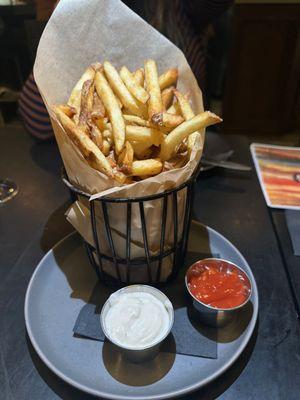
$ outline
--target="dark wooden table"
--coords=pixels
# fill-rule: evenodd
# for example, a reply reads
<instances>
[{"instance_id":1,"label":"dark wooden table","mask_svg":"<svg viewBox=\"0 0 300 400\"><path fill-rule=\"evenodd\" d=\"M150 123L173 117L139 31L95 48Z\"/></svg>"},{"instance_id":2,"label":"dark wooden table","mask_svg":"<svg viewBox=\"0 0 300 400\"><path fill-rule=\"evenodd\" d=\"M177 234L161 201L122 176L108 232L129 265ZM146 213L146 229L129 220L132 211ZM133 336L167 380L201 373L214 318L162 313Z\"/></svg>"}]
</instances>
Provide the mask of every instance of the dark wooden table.
<instances>
[{"instance_id":1,"label":"dark wooden table","mask_svg":"<svg viewBox=\"0 0 300 400\"><path fill-rule=\"evenodd\" d=\"M220 379L186 399L212 399L218 397L225 399L295 400L300 398L300 330L295 300L291 290L291 278L285 257L291 257L283 252L269 211L266 206L254 171L249 173L215 170L208 174L201 176L197 184L194 211L194 217L218 230L237 246L249 262L257 282L260 296L259 321L251 341L237 362ZM40 360L33 349L26 335L23 312L25 292L30 278L39 260L54 244L72 230L63 217L69 203L69 197L59 177L61 161L55 144L35 144L22 129L1 129L0 134L0 176L13 179L19 185L19 194L11 201L0 207L0 394L0 398L7 400L94 399L74 389L56 377ZM235 161L251 162L246 138L228 137L235 152Z\"/></svg>"}]
</instances>

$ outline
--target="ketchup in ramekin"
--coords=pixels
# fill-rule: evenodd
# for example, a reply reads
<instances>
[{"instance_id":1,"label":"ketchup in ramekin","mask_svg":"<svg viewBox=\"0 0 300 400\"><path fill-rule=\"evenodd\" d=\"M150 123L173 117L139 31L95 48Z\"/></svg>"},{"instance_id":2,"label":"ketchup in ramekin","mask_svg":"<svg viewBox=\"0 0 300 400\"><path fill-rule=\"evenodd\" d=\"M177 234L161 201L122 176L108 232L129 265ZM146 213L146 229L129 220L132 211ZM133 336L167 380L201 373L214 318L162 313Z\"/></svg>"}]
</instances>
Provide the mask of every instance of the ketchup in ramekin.
<instances>
[{"instance_id":1,"label":"ketchup in ramekin","mask_svg":"<svg viewBox=\"0 0 300 400\"><path fill-rule=\"evenodd\" d=\"M219 309L230 309L238 307L245 303L248 299L251 293L251 284L246 274L239 268L233 264L224 260L216 259L205 259L197 262L190 267L187 273L187 283L188 289L192 296L199 301L211 307Z\"/></svg>"}]
</instances>

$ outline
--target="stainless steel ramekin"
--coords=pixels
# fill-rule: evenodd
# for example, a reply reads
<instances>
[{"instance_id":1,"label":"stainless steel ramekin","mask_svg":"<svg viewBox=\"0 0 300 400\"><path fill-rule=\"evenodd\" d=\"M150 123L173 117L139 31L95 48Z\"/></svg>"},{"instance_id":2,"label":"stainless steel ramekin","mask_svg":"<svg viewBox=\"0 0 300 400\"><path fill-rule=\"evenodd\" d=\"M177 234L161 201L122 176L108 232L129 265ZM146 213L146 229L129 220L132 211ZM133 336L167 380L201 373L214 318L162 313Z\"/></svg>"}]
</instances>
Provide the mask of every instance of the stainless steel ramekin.
<instances>
[{"instance_id":1,"label":"stainless steel ramekin","mask_svg":"<svg viewBox=\"0 0 300 400\"><path fill-rule=\"evenodd\" d=\"M186 288L188 292L192 299L192 303L194 308L197 312L201 321L206 325L214 327L223 327L233 320L237 315L240 309L245 306L248 302L251 296L252 292L252 285L248 275L244 270L235 264L229 261L223 259L213 258L209 258L200 260L189 267L186 273L185 278L185 282ZM224 308L216 308L208 305L202 302L195 297L190 291L188 285L188 277L189 273L196 263L204 263L209 260L213 260L222 263L220 262L226 263L238 269L245 275L248 280L249 284L249 294L245 302L236 307L223 309Z\"/></svg>"},{"instance_id":2,"label":"stainless steel ramekin","mask_svg":"<svg viewBox=\"0 0 300 400\"><path fill-rule=\"evenodd\" d=\"M108 340L112 343L123 352L124 356L131 361L136 363L140 363L154 358L157 354L162 343L166 338L169 334L172 328L174 321L174 310L171 302L166 295L159 290L153 287L146 285L130 285L119 290L114 293L135 292L143 292L151 294L163 303L165 306L169 316L169 325L168 329L163 337L159 338L157 342L152 343L150 346L146 346L142 348L136 349L132 347L128 346L122 346L114 341L110 336L107 331L105 324L105 317L110 307L109 299L105 302L100 315L101 326L104 333Z\"/></svg>"}]
</instances>

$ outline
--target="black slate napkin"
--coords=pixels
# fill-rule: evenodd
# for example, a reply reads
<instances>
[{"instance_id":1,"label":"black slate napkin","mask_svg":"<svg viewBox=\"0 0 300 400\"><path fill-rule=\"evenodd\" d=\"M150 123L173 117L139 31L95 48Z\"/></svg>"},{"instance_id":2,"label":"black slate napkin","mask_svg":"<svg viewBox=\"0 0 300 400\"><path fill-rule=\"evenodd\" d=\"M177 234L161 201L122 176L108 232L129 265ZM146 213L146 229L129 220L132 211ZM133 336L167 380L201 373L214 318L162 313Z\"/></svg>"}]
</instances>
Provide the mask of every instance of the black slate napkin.
<instances>
[{"instance_id":1,"label":"black slate napkin","mask_svg":"<svg viewBox=\"0 0 300 400\"><path fill-rule=\"evenodd\" d=\"M300 256L300 211L298 210L285 210L285 215L288 229L289 233L292 243L294 254L296 256Z\"/></svg>"},{"instance_id":2,"label":"black slate napkin","mask_svg":"<svg viewBox=\"0 0 300 400\"><path fill-rule=\"evenodd\" d=\"M167 341L162 347L162 351L193 356L217 359L217 343L215 339L217 332L211 328L204 327L197 319L190 306L191 302L184 285L184 277L186 268L183 268L180 273L176 281L168 285L161 286L160 289L168 296L172 303L174 308L174 324L171 333L171 340ZM78 316L73 329L74 335L89 339L104 341L105 336L101 328L100 319L100 315L102 307L106 300L113 291L100 283L97 283L88 304L83 306ZM201 253L189 253L186 264L190 265L197 260L209 257L218 257L218 255L205 254ZM176 344L169 345L172 340Z\"/></svg>"}]
</instances>

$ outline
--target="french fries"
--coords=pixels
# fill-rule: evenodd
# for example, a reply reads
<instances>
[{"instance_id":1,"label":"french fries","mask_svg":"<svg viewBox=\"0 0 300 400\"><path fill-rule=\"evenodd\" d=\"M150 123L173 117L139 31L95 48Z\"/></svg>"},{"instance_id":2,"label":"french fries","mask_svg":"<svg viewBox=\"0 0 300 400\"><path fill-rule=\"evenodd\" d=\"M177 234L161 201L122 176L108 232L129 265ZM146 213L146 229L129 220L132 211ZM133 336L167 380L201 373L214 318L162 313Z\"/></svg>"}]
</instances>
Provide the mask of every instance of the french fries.
<instances>
[{"instance_id":1,"label":"french fries","mask_svg":"<svg viewBox=\"0 0 300 400\"><path fill-rule=\"evenodd\" d=\"M120 107L111 88L105 78L101 71L97 71L95 77L95 84L97 92L102 101L111 121L113 131L115 146L116 153L118 154L122 151L125 141L125 124Z\"/></svg>"},{"instance_id":2,"label":"french fries","mask_svg":"<svg viewBox=\"0 0 300 400\"><path fill-rule=\"evenodd\" d=\"M104 139L108 140L111 145L112 142L112 131L109 129L105 129L102 134Z\"/></svg>"},{"instance_id":3,"label":"french fries","mask_svg":"<svg viewBox=\"0 0 300 400\"><path fill-rule=\"evenodd\" d=\"M223 120L209 111L207 111L197 115L193 118L184 122L167 135L161 144L161 148L160 157L163 161L168 160L174 155L176 149L185 138L190 134L198 130L217 123L219 123Z\"/></svg>"},{"instance_id":4,"label":"french fries","mask_svg":"<svg viewBox=\"0 0 300 400\"><path fill-rule=\"evenodd\" d=\"M168 87L171 86L176 86L177 81L178 77L178 69L176 68L172 68L174 69L170 69L163 74L159 77L159 85L161 90L163 90Z\"/></svg>"},{"instance_id":5,"label":"french fries","mask_svg":"<svg viewBox=\"0 0 300 400\"><path fill-rule=\"evenodd\" d=\"M149 159L152 153L152 146L149 146L149 143L138 142L136 141L132 141L131 144L134 151L135 156L139 159Z\"/></svg>"},{"instance_id":6,"label":"french fries","mask_svg":"<svg viewBox=\"0 0 300 400\"><path fill-rule=\"evenodd\" d=\"M164 139L164 133L156 129L139 126L135 126L127 125L126 128L126 139L130 141L140 142L143 143L147 143L149 148L152 144L153 144L157 146L161 144Z\"/></svg>"},{"instance_id":7,"label":"french fries","mask_svg":"<svg viewBox=\"0 0 300 400\"><path fill-rule=\"evenodd\" d=\"M166 111L171 106L173 102L174 92L175 87L173 86L170 87L165 89L164 89L161 94L162 96L162 100L164 108Z\"/></svg>"},{"instance_id":8,"label":"french fries","mask_svg":"<svg viewBox=\"0 0 300 400\"><path fill-rule=\"evenodd\" d=\"M152 122L157 125L171 130L178 126L179 125L184 121L184 118L179 115L172 114L166 113L157 113L159 114L154 114L152 117Z\"/></svg>"},{"instance_id":9,"label":"french fries","mask_svg":"<svg viewBox=\"0 0 300 400\"><path fill-rule=\"evenodd\" d=\"M195 115L189 103L188 98L179 92L178 90L174 89L173 91L177 99L178 105L181 113L185 120L187 120L193 118Z\"/></svg>"},{"instance_id":10,"label":"french fries","mask_svg":"<svg viewBox=\"0 0 300 400\"><path fill-rule=\"evenodd\" d=\"M148 127L152 127L152 125L150 121L143 119L137 116L132 115L128 115L124 114L123 117L125 121L126 124L131 125L135 125Z\"/></svg>"},{"instance_id":11,"label":"french fries","mask_svg":"<svg viewBox=\"0 0 300 400\"><path fill-rule=\"evenodd\" d=\"M74 117L74 116L76 113L76 109L74 107L67 105L58 105L57 107L65 114L70 118Z\"/></svg>"},{"instance_id":12,"label":"french fries","mask_svg":"<svg viewBox=\"0 0 300 400\"><path fill-rule=\"evenodd\" d=\"M136 70L133 75L134 75L134 78L139 85L143 87L144 85L144 72L143 68L140 68Z\"/></svg>"},{"instance_id":13,"label":"french fries","mask_svg":"<svg viewBox=\"0 0 300 400\"><path fill-rule=\"evenodd\" d=\"M171 169L184 167L190 158L192 150L201 135L203 140L204 136L203 129L208 126L223 121L218 116L208 111L195 115L188 98L177 90L178 70L173 67L159 76L155 60L148 59L144 63L144 67L131 72L126 66L122 66L119 72L109 61L105 61L101 64L97 62L88 67L75 85L67 104L53 106L53 110L59 122L67 135L79 150L83 157L90 166L114 180L116 184L122 185L131 183L141 179L145 179Z\"/></svg>"},{"instance_id":14,"label":"french fries","mask_svg":"<svg viewBox=\"0 0 300 400\"><path fill-rule=\"evenodd\" d=\"M144 160L137 160L132 163L132 175L142 177L147 176L151 176L159 174L162 171L163 165L161 161L156 159L148 159Z\"/></svg>"},{"instance_id":15,"label":"french fries","mask_svg":"<svg viewBox=\"0 0 300 400\"><path fill-rule=\"evenodd\" d=\"M100 131L96 125L92 125L90 128L90 136L94 143L98 146L100 150L103 150L103 140L102 135ZM102 153L105 155L107 154Z\"/></svg>"},{"instance_id":16,"label":"french fries","mask_svg":"<svg viewBox=\"0 0 300 400\"><path fill-rule=\"evenodd\" d=\"M94 87L93 80L86 80L83 84L81 92L81 105L79 117L79 125L83 125L87 123L88 118L92 111L94 99Z\"/></svg>"},{"instance_id":17,"label":"french fries","mask_svg":"<svg viewBox=\"0 0 300 400\"><path fill-rule=\"evenodd\" d=\"M94 91L93 108L92 112L100 117L105 117L105 113L106 114L104 105L102 101L99 97L96 91Z\"/></svg>"},{"instance_id":18,"label":"french fries","mask_svg":"<svg viewBox=\"0 0 300 400\"><path fill-rule=\"evenodd\" d=\"M108 126L108 119L104 117L98 115L100 114L96 113L93 112L90 119L95 123L101 132L107 129L109 129Z\"/></svg>"},{"instance_id":19,"label":"french fries","mask_svg":"<svg viewBox=\"0 0 300 400\"><path fill-rule=\"evenodd\" d=\"M102 147L102 151L105 156L108 156L110 154L111 146L108 140L107 139L103 139Z\"/></svg>"},{"instance_id":20,"label":"french fries","mask_svg":"<svg viewBox=\"0 0 300 400\"><path fill-rule=\"evenodd\" d=\"M128 69L124 66L123 66L120 71L120 76L130 93L138 100L144 104L146 103L149 98L149 94L147 92L142 86L138 84L134 77Z\"/></svg>"},{"instance_id":21,"label":"french fries","mask_svg":"<svg viewBox=\"0 0 300 400\"><path fill-rule=\"evenodd\" d=\"M76 144L84 157L91 165L94 168L104 173L109 177L113 177L113 172L111 167L109 163L103 154L94 142L87 136L85 132L70 119L67 115L63 113L60 108L56 107L55 106L54 110L62 126L63 126L71 140Z\"/></svg>"},{"instance_id":22,"label":"french fries","mask_svg":"<svg viewBox=\"0 0 300 400\"><path fill-rule=\"evenodd\" d=\"M179 102L174 102L172 106L171 106L167 109L167 113L171 114L180 115L181 115L180 109L178 103Z\"/></svg>"},{"instance_id":23,"label":"french fries","mask_svg":"<svg viewBox=\"0 0 300 400\"><path fill-rule=\"evenodd\" d=\"M85 71L73 89L68 101L67 104L72 107L76 110L76 114L77 114L74 119L78 121L80 109L81 97L81 93L82 87L85 81L89 80L93 80L95 75L95 70L92 65L85 70Z\"/></svg>"},{"instance_id":24,"label":"french fries","mask_svg":"<svg viewBox=\"0 0 300 400\"><path fill-rule=\"evenodd\" d=\"M163 106L161 92L158 80L157 66L154 60L147 60L144 65L145 73L145 77L146 87L149 94L148 107L148 115L150 120L154 114L159 113L163 111Z\"/></svg>"},{"instance_id":25,"label":"french fries","mask_svg":"<svg viewBox=\"0 0 300 400\"><path fill-rule=\"evenodd\" d=\"M138 104L123 82L118 72L112 65L112 64L106 61L104 64L104 71L107 79L113 91L117 96L125 108L131 110L129 111L135 115L144 116L143 109L139 108Z\"/></svg>"},{"instance_id":26,"label":"french fries","mask_svg":"<svg viewBox=\"0 0 300 400\"><path fill-rule=\"evenodd\" d=\"M181 113L185 120L188 120L194 117L195 115L188 101L188 99L177 90L174 90L174 93L177 99L179 108ZM187 147L188 155L190 155L193 148L197 139L197 137L201 137L202 142L204 142L204 134L200 134L202 133L198 131L196 131L191 134L188 137L187 143Z\"/></svg>"},{"instance_id":27,"label":"french fries","mask_svg":"<svg viewBox=\"0 0 300 400\"><path fill-rule=\"evenodd\" d=\"M123 149L118 158L118 161L121 171L128 175L130 175L132 171L132 167L134 155L134 151L132 146L128 140L127 142L126 140L124 149Z\"/></svg>"}]
</instances>

